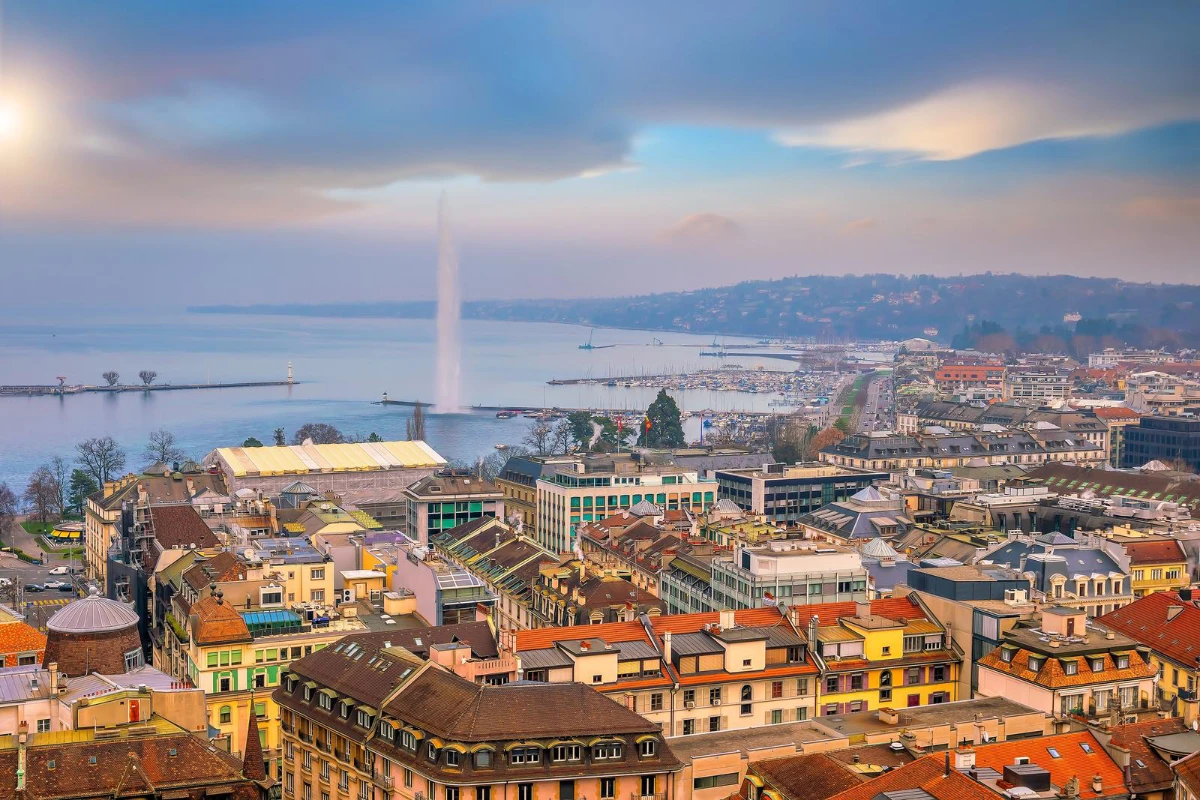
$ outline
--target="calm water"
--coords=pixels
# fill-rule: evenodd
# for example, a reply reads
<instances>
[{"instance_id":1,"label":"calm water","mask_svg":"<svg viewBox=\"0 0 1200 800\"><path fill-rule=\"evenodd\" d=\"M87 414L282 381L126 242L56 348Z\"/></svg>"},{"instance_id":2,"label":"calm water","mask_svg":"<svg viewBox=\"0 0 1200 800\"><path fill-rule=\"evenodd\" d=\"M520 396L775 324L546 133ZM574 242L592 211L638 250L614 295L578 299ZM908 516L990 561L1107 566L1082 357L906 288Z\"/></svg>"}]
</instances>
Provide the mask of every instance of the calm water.
<instances>
[{"instance_id":1,"label":"calm water","mask_svg":"<svg viewBox=\"0 0 1200 800\"><path fill-rule=\"evenodd\" d=\"M218 446L238 445L250 435L268 443L276 426L290 433L305 422L329 422L349 435L403 438L408 408L372 405L385 391L394 399L430 401L433 397L434 335L431 320L312 319L175 314L155 317L132 311L119 317L54 321L52 314L0 321L0 384L52 384L60 374L71 384L101 384L101 374L112 368L132 383L141 369L156 370L159 384L284 379L291 360L299 386L240 389L0 398L0 479L22 488L29 473L55 454L72 458L74 443L91 436L112 435L127 451L130 469L144 465L141 453L151 429L169 428L190 456L198 458ZM544 405L644 409L655 390L596 386L547 387L549 378L624 375L718 366L715 359L698 357L700 347L711 347L711 337L631 331L596 330L593 343L619 346L590 352L577 349L589 336L588 328L561 325L464 321L463 326L463 403L485 405ZM427 439L444 457L471 462L501 443L519 443L530 423L525 419L497 420L491 412L427 417ZM768 395L693 391L673 393L683 410L767 409ZM786 362L737 358L741 365L789 369ZM699 435L695 420L688 436ZM650 345L656 335L665 345Z\"/></svg>"}]
</instances>

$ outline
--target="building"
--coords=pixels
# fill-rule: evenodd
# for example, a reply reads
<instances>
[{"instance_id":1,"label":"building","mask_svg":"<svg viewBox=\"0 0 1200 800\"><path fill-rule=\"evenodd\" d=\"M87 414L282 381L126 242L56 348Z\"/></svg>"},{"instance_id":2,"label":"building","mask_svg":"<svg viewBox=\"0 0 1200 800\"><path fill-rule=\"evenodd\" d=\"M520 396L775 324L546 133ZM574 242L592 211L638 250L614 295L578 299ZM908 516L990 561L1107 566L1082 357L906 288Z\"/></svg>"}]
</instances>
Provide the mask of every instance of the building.
<instances>
[{"instance_id":1,"label":"building","mask_svg":"<svg viewBox=\"0 0 1200 800\"><path fill-rule=\"evenodd\" d=\"M357 798L398 797L407 800L535 800L539 798L614 800L629 797L665 799L679 764L657 726L585 685L517 682L504 685L478 685L415 655L378 634L350 636L333 646L295 662L273 698L280 705L285 757L283 800L314 798L323 793Z\"/></svg>"},{"instance_id":2,"label":"building","mask_svg":"<svg viewBox=\"0 0 1200 800\"><path fill-rule=\"evenodd\" d=\"M1191 730L1189 721L1176 717L1164 719L1152 719L1139 722L1126 722L1091 726L1094 735L1104 746L1116 764L1126 772L1126 782L1132 796L1146 800L1170 800L1175 796L1173 792L1175 775L1170 764L1200 750L1200 733Z\"/></svg>"},{"instance_id":3,"label":"building","mask_svg":"<svg viewBox=\"0 0 1200 800\"><path fill-rule=\"evenodd\" d=\"M1023 402L1035 401L1040 403L1052 400L1065 400L1071 396L1071 371L1052 367L1011 367L1005 372L1003 398L1008 401Z\"/></svg>"},{"instance_id":4,"label":"building","mask_svg":"<svg viewBox=\"0 0 1200 800\"><path fill-rule=\"evenodd\" d=\"M384 490L406 487L446 465L446 460L423 441L389 441L336 444L219 448L205 456L204 463L223 477L230 493L249 487L273 495L299 480L318 493L369 489Z\"/></svg>"},{"instance_id":5,"label":"building","mask_svg":"<svg viewBox=\"0 0 1200 800\"><path fill-rule=\"evenodd\" d=\"M1172 472L1094 469L1072 464L1048 463L1029 471L1023 479L1024 484L1045 486L1048 490L1062 494L1090 492L1093 496L1104 497L1120 496L1135 499L1176 503L1195 512L1200 511L1200 481L1191 476Z\"/></svg>"},{"instance_id":6,"label":"building","mask_svg":"<svg viewBox=\"0 0 1200 800\"><path fill-rule=\"evenodd\" d=\"M846 500L833 502L815 511L803 515L797 520L806 538L834 542L854 543L880 537L892 539L902 535L914 524L909 516L902 497L897 494L885 494L872 486L859 491Z\"/></svg>"},{"instance_id":7,"label":"building","mask_svg":"<svg viewBox=\"0 0 1200 800\"><path fill-rule=\"evenodd\" d=\"M981 696L1007 697L1065 720L1075 716L1104 716L1115 708L1124 715L1152 707L1156 673L1148 648L1112 628L1090 623L1080 610L1063 606L1050 606L1043 609L1039 627L1015 627L1007 632L1000 647L978 660L978 691Z\"/></svg>"},{"instance_id":8,"label":"building","mask_svg":"<svg viewBox=\"0 0 1200 800\"><path fill-rule=\"evenodd\" d=\"M746 469L718 470L715 474L719 498L731 500L746 513L763 516L767 522L776 525L795 525L801 516L832 502L845 500L874 483L888 480L890 474L844 468L816 462L803 464L768 464L758 468Z\"/></svg>"},{"instance_id":9,"label":"building","mask_svg":"<svg viewBox=\"0 0 1200 800\"><path fill-rule=\"evenodd\" d=\"M1107 426L1109 433L1109 462L1111 466L1120 467L1124 463L1125 441L1125 432L1127 427L1137 423L1143 415L1131 409L1120 406L1112 407L1099 407L1092 409L1092 413Z\"/></svg>"},{"instance_id":10,"label":"building","mask_svg":"<svg viewBox=\"0 0 1200 800\"><path fill-rule=\"evenodd\" d=\"M1155 592L1104 616L1098 622L1136 641L1147 649L1158 680L1153 699L1177 714L1184 714L1184 703L1194 703L1200 690L1200 608L1197 604L1200 593L1189 589L1182 589L1177 592Z\"/></svg>"},{"instance_id":11,"label":"building","mask_svg":"<svg viewBox=\"0 0 1200 800\"><path fill-rule=\"evenodd\" d=\"M1135 411L1148 415L1159 416L1178 416L1200 406L1200 381L1155 370L1130 374L1126 381L1126 404Z\"/></svg>"},{"instance_id":12,"label":"building","mask_svg":"<svg viewBox=\"0 0 1200 800\"><path fill-rule=\"evenodd\" d=\"M1105 459L1110 457L1110 425L1093 409L1082 411L1003 403L954 403L942 401L928 401L917 404L911 411L898 414L900 432L916 433L928 426L937 426L953 431L982 431L991 430L988 426L1026 430L1038 436L1037 431L1059 429L1072 437L1091 441L1103 451Z\"/></svg>"},{"instance_id":13,"label":"building","mask_svg":"<svg viewBox=\"0 0 1200 800\"><path fill-rule=\"evenodd\" d=\"M1188 578L1187 557L1180 542L1172 538L1160 537L1146 537L1121 542L1129 559L1133 594L1136 599L1158 591L1172 591L1186 587L1190 582Z\"/></svg>"},{"instance_id":14,"label":"building","mask_svg":"<svg viewBox=\"0 0 1200 800\"><path fill-rule=\"evenodd\" d=\"M1069 797L1084 800L1125 800L1131 797L1123 771L1091 731L1074 731L1025 740L1012 740L959 749L952 756L955 768L991 791L1009 797L1052 799Z\"/></svg>"},{"instance_id":15,"label":"building","mask_svg":"<svg viewBox=\"0 0 1200 800\"><path fill-rule=\"evenodd\" d=\"M672 559L662 573L658 590L671 614L719 610L723 608L746 609L781 603L788 605L803 605L867 599L867 572L857 551L849 547L796 538L770 541L760 546L738 545L731 551L720 551L706 558L680 556Z\"/></svg>"},{"instance_id":16,"label":"building","mask_svg":"<svg viewBox=\"0 0 1200 800\"><path fill-rule=\"evenodd\" d=\"M936 618L943 622L968 659L960 673L959 697L973 697L978 689L978 661L1002 644L1004 634L1020 622L1031 619L1038 609L1037 605L1029 601L1028 580L1015 571L995 566L926 566L922 564L908 571L906 587L899 587L894 593L900 597L914 592Z\"/></svg>"},{"instance_id":17,"label":"building","mask_svg":"<svg viewBox=\"0 0 1200 800\"><path fill-rule=\"evenodd\" d=\"M744 611L647 617L628 622L516 632L515 649L522 662L524 680L554 683L587 683L615 703L636 711L671 736L688 736L705 732L748 728L806 720L816 715L818 666L810 654L805 636L779 608L765 608Z\"/></svg>"},{"instance_id":18,"label":"building","mask_svg":"<svg viewBox=\"0 0 1200 800\"><path fill-rule=\"evenodd\" d=\"M468 470L451 470L443 469L423 478L405 488L408 512L407 536L423 545L428 545L431 536L481 518L493 518L504 519L504 495L496 485L474 475Z\"/></svg>"},{"instance_id":19,"label":"building","mask_svg":"<svg viewBox=\"0 0 1200 800\"><path fill-rule=\"evenodd\" d=\"M1032 537L1016 533L979 555L977 563L1002 565L1017 571L1028 580L1031 595L1059 605L1076 608L1094 618L1132 602L1133 598L1127 557L1121 549L1100 537L1071 538L1060 533L1050 533Z\"/></svg>"},{"instance_id":20,"label":"building","mask_svg":"<svg viewBox=\"0 0 1200 800\"><path fill-rule=\"evenodd\" d=\"M1053 461L1063 461L1096 464L1105 462L1105 451L1087 438L1066 433L1049 422L1039 430L1029 431L988 425L975 432L954 432L940 426L928 426L919 434L905 435L876 431L851 435L821 451L819 460L840 466L875 471L895 471L911 468L952 468L1004 465L1038 465Z\"/></svg>"},{"instance_id":21,"label":"building","mask_svg":"<svg viewBox=\"0 0 1200 800\"><path fill-rule=\"evenodd\" d=\"M664 565L681 552L688 552L696 546L707 547L707 541L690 542L688 532L681 530L673 531L655 524L655 517L638 517L627 511L618 515L609 517L604 520L583 525L577 531L578 540L584 557L587 562L601 568L615 568L629 575L632 582L643 590L655 595L659 593L659 575Z\"/></svg>"},{"instance_id":22,"label":"building","mask_svg":"<svg viewBox=\"0 0 1200 800\"><path fill-rule=\"evenodd\" d=\"M0 667L10 667L42 664L47 638L40 630L15 617L10 620L6 614L0 622Z\"/></svg>"},{"instance_id":23,"label":"building","mask_svg":"<svg viewBox=\"0 0 1200 800\"><path fill-rule=\"evenodd\" d=\"M551 458L527 457L510 457L495 479L495 484L503 494L506 511L511 522L523 533L538 539L537 526L538 512L537 507L537 483L544 473L549 473L555 463L572 464L574 460L569 457Z\"/></svg>"},{"instance_id":24,"label":"building","mask_svg":"<svg viewBox=\"0 0 1200 800\"><path fill-rule=\"evenodd\" d=\"M552 626L592 625L631 619L640 614L658 615L665 612L666 605L655 593L646 591L631 581L629 572L610 567L595 567L580 559L569 559L557 564L543 564L531 592L534 612Z\"/></svg>"},{"instance_id":25,"label":"building","mask_svg":"<svg viewBox=\"0 0 1200 800\"><path fill-rule=\"evenodd\" d=\"M956 394L975 389L984 389L999 393L1004 387L1005 369L1003 362L996 360L980 360L957 359L944 361L935 371L934 380L939 391L944 394Z\"/></svg>"},{"instance_id":26,"label":"building","mask_svg":"<svg viewBox=\"0 0 1200 800\"><path fill-rule=\"evenodd\" d=\"M254 764L252 753L244 760L212 746L202 737L162 721L152 724L102 730L83 729L66 733L37 733L20 730L0 738L0 773L8 776L0 790L0 797L24 800L74 800L108 798L115 800L202 800L217 797L229 800L266 800L271 782L262 775L262 763Z\"/></svg>"},{"instance_id":27,"label":"building","mask_svg":"<svg viewBox=\"0 0 1200 800\"><path fill-rule=\"evenodd\" d=\"M1058 496L1043 486L1017 487L1009 486L998 492L983 493L954 503L949 518L950 523L965 523L1005 533L1009 531L1033 532L1040 530L1039 512L1043 502L1055 500Z\"/></svg>"},{"instance_id":28,"label":"building","mask_svg":"<svg viewBox=\"0 0 1200 800\"><path fill-rule=\"evenodd\" d=\"M575 550L576 530L579 526L628 510L644 500L666 511L688 510L694 513L704 513L716 500L716 483L702 479L698 472L669 465L646 465L629 454L577 456L569 462L546 462L537 483L537 535L539 543L548 549L561 553Z\"/></svg>"},{"instance_id":29,"label":"building","mask_svg":"<svg viewBox=\"0 0 1200 800\"><path fill-rule=\"evenodd\" d=\"M84 676L91 673L119 674L135 670L145 663L142 641L138 629L139 619L127 606L94 593L87 597L76 600L59 609L48 621L44 663L57 663L59 672L70 677Z\"/></svg>"},{"instance_id":30,"label":"building","mask_svg":"<svg viewBox=\"0 0 1200 800\"><path fill-rule=\"evenodd\" d=\"M889 798L904 798L914 800L995 800L996 794L968 776L949 766L949 753L925 756L906 765L900 766L852 788L846 789L830 796L829 800L875 800L880 797Z\"/></svg>"},{"instance_id":31,"label":"building","mask_svg":"<svg viewBox=\"0 0 1200 800\"><path fill-rule=\"evenodd\" d=\"M822 716L884 708L904 708L952 702L958 699L959 671L963 663L962 652L947 634L945 627L926 610L916 596L867 602L792 607L798 626L804 625L810 642L816 642L815 653L822 665L818 701Z\"/></svg>"},{"instance_id":32,"label":"building","mask_svg":"<svg viewBox=\"0 0 1200 800\"><path fill-rule=\"evenodd\" d=\"M1176 800L1198 800L1200 796L1200 752L1196 752L1172 764L1172 770L1174 774L1174 781L1173 786Z\"/></svg>"},{"instance_id":33,"label":"building","mask_svg":"<svg viewBox=\"0 0 1200 800\"><path fill-rule=\"evenodd\" d=\"M1187 471L1200 472L1200 417L1142 417L1136 425L1128 425L1125 429L1124 453L1121 465L1125 467L1137 467L1155 460L1170 464L1177 463Z\"/></svg>"},{"instance_id":34,"label":"building","mask_svg":"<svg viewBox=\"0 0 1200 800\"><path fill-rule=\"evenodd\" d=\"M367 551L390 572L390 587L392 592L405 592L415 597L417 614L434 625L450 624L475 620L478 608L490 613L497 605L498 596L483 577L475 573L468 564L443 556L443 550L420 544L406 537L398 543L382 547L377 545ZM492 518L484 518L461 528L445 531L433 539L442 546L447 545L446 537L452 535L454 531L492 522Z\"/></svg>"}]
</instances>

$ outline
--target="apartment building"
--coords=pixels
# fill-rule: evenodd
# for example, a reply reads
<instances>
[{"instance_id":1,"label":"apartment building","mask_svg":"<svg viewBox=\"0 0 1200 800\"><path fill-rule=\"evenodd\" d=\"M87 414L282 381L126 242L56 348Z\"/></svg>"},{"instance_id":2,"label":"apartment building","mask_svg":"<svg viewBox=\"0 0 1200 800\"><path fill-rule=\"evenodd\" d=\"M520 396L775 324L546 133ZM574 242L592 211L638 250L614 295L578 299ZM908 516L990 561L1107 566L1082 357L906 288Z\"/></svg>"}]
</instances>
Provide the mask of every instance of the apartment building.
<instances>
[{"instance_id":1,"label":"apartment building","mask_svg":"<svg viewBox=\"0 0 1200 800\"><path fill-rule=\"evenodd\" d=\"M1179 715L1184 713L1184 702L1195 703L1200 692L1200 627L1200 590L1181 589L1176 592L1155 592L1100 618L1098 623L1129 637L1147 649L1156 675L1155 700Z\"/></svg>"},{"instance_id":2,"label":"apartment building","mask_svg":"<svg viewBox=\"0 0 1200 800\"><path fill-rule=\"evenodd\" d=\"M665 800L675 772L682 768L656 725L581 683L478 685L393 643L386 632L346 637L333 646L295 662L273 696L281 709L284 761L281 796L286 800L310 800L317 797L396 798L403 800L614 800L632 797L644 800Z\"/></svg>"},{"instance_id":3,"label":"apartment building","mask_svg":"<svg viewBox=\"0 0 1200 800\"><path fill-rule=\"evenodd\" d=\"M1050 400L1065 400L1071 396L1071 379L1069 370L1050 367L1009 367L1004 376L1004 399L1011 401L1033 401L1042 402Z\"/></svg>"},{"instance_id":4,"label":"apartment building","mask_svg":"<svg viewBox=\"0 0 1200 800\"><path fill-rule=\"evenodd\" d=\"M469 470L455 469L442 469L406 487L408 515L406 535L423 545L428 545L431 536L481 518L504 518L504 494L496 485L472 474Z\"/></svg>"},{"instance_id":5,"label":"apartment building","mask_svg":"<svg viewBox=\"0 0 1200 800\"><path fill-rule=\"evenodd\" d=\"M1086 437L1073 435L1048 423L1051 427L1035 431L1018 430L988 425L975 432L955 432L939 426L927 426L921 434L905 435L876 431L851 435L821 451L820 460L837 466L876 471L894 471L911 468L951 468L1002 465L1037 465L1057 461L1096 464L1105 463L1105 451Z\"/></svg>"},{"instance_id":6,"label":"apartment building","mask_svg":"<svg viewBox=\"0 0 1200 800\"><path fill-rule=\"evenodd\" d=\"M746 513L762 516L771 525L794 525L801 516L831 502L844 500L874 483L888 480L889 473L843 468L824 463L815 462L798 464L767 464L759 468L722 470L715 471L719 498L730 500Z\"/></svg>"}]
</instances>

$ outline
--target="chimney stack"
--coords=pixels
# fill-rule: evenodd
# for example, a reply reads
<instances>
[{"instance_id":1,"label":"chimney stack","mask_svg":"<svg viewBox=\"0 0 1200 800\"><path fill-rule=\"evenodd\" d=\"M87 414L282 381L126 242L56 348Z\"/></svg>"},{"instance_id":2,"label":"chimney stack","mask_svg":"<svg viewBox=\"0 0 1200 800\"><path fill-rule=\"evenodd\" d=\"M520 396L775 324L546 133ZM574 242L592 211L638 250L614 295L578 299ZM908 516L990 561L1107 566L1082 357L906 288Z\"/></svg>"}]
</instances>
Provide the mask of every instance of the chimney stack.
<instances>
[{"instance_id":1,"label":"chimney stack","mask_svg":"<svg viewBox=\"0 0 1200 800\"><path fill-rule=\"evenodd\" d=\"M736 615L734 609L721 609L719 613L719 624L722 629L727 629L735 627L736 623Z\"/></svg>"},{"instance_id":2,"label":"chimney stack","mask_svg":"<svg viewBox=\"0 0 1200 800\"><path fill-rule=\"evenodd\" d=\"M665 663L671 663L672 659L672 631L667 631L663 633L662 642L662 647L663 659Z\"/></svg>"}]
</instances>

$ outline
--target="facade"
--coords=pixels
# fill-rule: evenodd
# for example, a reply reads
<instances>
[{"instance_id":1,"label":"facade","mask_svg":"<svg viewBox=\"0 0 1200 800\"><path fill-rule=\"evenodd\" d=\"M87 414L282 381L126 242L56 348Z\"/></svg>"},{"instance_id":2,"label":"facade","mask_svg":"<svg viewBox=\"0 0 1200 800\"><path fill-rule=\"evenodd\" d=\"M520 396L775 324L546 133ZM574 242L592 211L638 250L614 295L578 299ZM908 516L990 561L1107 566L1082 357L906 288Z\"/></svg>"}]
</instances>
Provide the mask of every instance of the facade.
<instances>
[{"instance_id":1,"label":"facade","mask_svg":"<svg viewBox=\"0 0 1200 800\"><path fill-rule=\"evenodd\" d=\"M1123 407L1099 407L1092 410L1093 414L1107 425L1109 432L1109 462L1111 466L1120 467L1124 463L1125 439L1125 432L1127 427L1138 422L1142 415L1136 411Z\"/></svg>"},{"instance_id":2,"label":"facade","mask_svg":"<svg viewBox=\"0 0 1200 800\"><path fill-rule=\"evenodd\" d=\"M656 594L646 591L631 581L629 572L610 567L595 567L582 560L572 559L556 564L542 564L532 591L532 602L535 613L552 626L571 626L614 622L634 618L639 614L659 615L665 612L665 605Z\"/></svg>"},{"instance_id":3,"label":"facade","mask_svg":"<svg viewBox=\"0 0 1200 800\"><path fill-rule=\"evenodd\" d=\"M1158 591L1173 591L1189 586L1187 556L1180 542L1172 538L1146 537L1124 542L1122 545L1129 559L1133 594L1136 599Z\"/></svg>"},{"instance_id":4,"label":"facade","mask_svg":"<svg viewBox=\"0 0 1200 800\"><path fill-rule=\"evenodd\" d=\"M1071 382L1069 370L1046 367L1014 367L1007 370L1004 377L1004 399L1014 401L1031 401L1064 400L1070 397L1071 389Z\"/></svg>"},{"instance_id":5,"label":"facade","mask_svg":"<svg viewBox=\"0 0 1200 800\"><path fill-rule=\"evenodd\" d=\"M1148 462L1157 460L1167 464L1179 462L1191 471L1200 471L1200 418L1166 417L1142 417L1136 426L1130 425L1125 428L1124 452L1122 466L1129 467L1138 467Z\"/></svg>"},{"instance_id":6,"label":"facade","mask_svg":"<svg viewBox=\"0 0 1200 800\"><path fill-rule=\"evenodd\" d=\"M719 498L731 500L747 513L763 516L768 523L778 525L795 525L801 516L829 503L844 500L876 482L886 481L890 476L886 473L842 468L815 462L807 464L769 464L757 469L718 470L715 474Z\"/></svg>"},{"instance_id":7,"label":"facade","mask_svg":"<svg viewBox=\"0 0 1200 800\"><path fill-rule=\"evenodd\" d=\"M405 490L408 512L407 536L423 545L429 544L430 537L481 518L504 518L504 494L495 485L464 470L440 470L408 486Z\"/></svg>"},{"instance_id":8,"label":"facade","mask_svg":"<svg viewBox=\"0 0 1200 800\"><path fill-rule=\"evenodd\" d=\"M611 455L604 456L585 456L568 463L547 464L537 482L537 536L540 544L555 552L568 552L575 549L576 530L580 525L628 510L642 501L652 503L667 511L686 509L694 513L703 512L716 501L716 483L700 478L699 473L670 466L645 466L628 455Z\"/></svg>"},{"instance_id":9,"label":"facade","mask_svg":"<svg viewBox=\"0 0 1200 800\"><path fill-rule=\"evenodd\" d=\"M424 619L433 624L439 625L473 621L479 607L489 612L497 606L498 596L483 577L477 574L465 563L444 556L442 550L406 538L399 543L384 550L378 547L369 550L390 576L390 587L393 592L402 592L415 596L416 611ZM452 529L434 537L434 541L445 545L445 537L460 529ZM494 522L491 517L475 521L481 524ZM476 523L469 523L465 528L474 528Z\"/></svg>"},{"instance_id":10,"label":"facade","mask_svg":"<svg viewBox=\"0 0 1200 800\"><path fill-rule=\"evenodd\" d=\"M515 649L522 662L524 680L552 683L583 682L610 698L610 702L632 709L673 737L799 721L815 717L818 667L810 655L804 635L777 607L743 611L665 616L603 625L520 631L515 636Z\"/></svg>"},{"instance_id":11,"label":"facade","mask_svg":"<svg viewBox=\"0 0 1200 800\"><path fill-rule=\"evenodd\" d=\"M204 463L223 477L230 493L245 488L260 490L272 496L299 480L319 493L369 489L383 490L404 487L444 466L447 462L424 441L389 441L366 443L219 448L205 456Z\"/></svg>"},{"instance_id":12,"label":"facade","mask_svg":"<svg viewBox=\"0 0 1200 800\"><path fill-rule=\"evenodd\" d=\"M523 533L537 538L537 483L543 474L551 469L554 462L569 464L574 461L566 456L560 459L528 457L512 457L507 461L495 480L496 485L502 492L509 521Z\"/></svg>"},{"instance_id":13,"label":"facade","mask_svg":"<svg viewBox=\"0 0 1200 800\"><path fill-rule=\"evenodd\" d=\"M911 468L950 468L1004 465L1024 465L1033 466L1056 461L1096 464L1105 463L1105 451L1087 438L1070 434L1051 424L1040 431L1026 431L995 426L975 432L953 432L940 426L928 427L921 434L903 435L878 431L851 435L821 451L820 460L837 466L876 471L895 471Z\"/></svg>"},{"instance_id":14,"label":"facade","mask_svg":"<svg viewBox=\"0 0 1200 800\"><path fill-rule=\"evenodd\" d=\"M1028 580L1031 595L1059 605L1076 608L1094 618L1133 602L1127 555L1120 548L1099 537L1074 539L1058 532L1036 536L1013 535L979 555L977 563L1001 565L1017 571Z\"/></svg>"},{"instance_id":15,"label":"facade","mask_svg":"<svg viewBox=\"0 0 1200 800\"><path fill-rule=\"evenodd\" d=\"M72 678L92 673L119 674L134 670L144 664L144 653L138 628L139 618L125 605L92 593L89 597L73 601L60 609L48 620L44 663L57 663L59 672Z\"/></svg>"},{"instance_id":16,"label":"facade","mask_svg":"<svg viewBox=\"0 0 1200 800\"><path fill-rule=\"evenodd\" d=\"M947 394L955 394L971 389L985 389L1000 392L1004 386L1005 368L1003 362L996 360L982 360L978 361L962 360L949 360L942 363L934 373L934 379L940 392Z\"/></svg>"},{"instance_id":17,"label":"facade","mask_svg":"<svg viewBox=\"0 0 1200 800\"><path fill-rule=\"evenodd\" d=\"M1051 605L1043 610L1039 627L1013 629L1006 633L1000 647L979 660L978 691L981 696L1010 698L1063 720L1076 716L1106 715L1115 709L1126 715L1150 708L1154 700L1155 670L1148 649L1129 637L1096 623L1089 624L1085 615L1077 609Z\"/></svg>"},{"instance_id":18,"label":"facade","mask_svg":"<svg viewBox=\"0 0 1200 800\"><path fill-rule=\"evenodd\" d=\"M274 697L280 707L284 746L283 800L336 796L412 800L562 800L589 798L614 800L628 796L665 800L674 773L681 767L656 726L626 708L577 683L478 685L417 656L377 634L350 636L331 647L295 662Z\"/></svg>"},{"instance_id":19,"label":"facade","mask_svg":"<svg viewBox=\"0 0 1200 800\"><path fill-rule=\"evenodd\" d=\"M1195 702L1200 690L1200 662L1196 659L1200 648L1200 609L1197 605L1200 592L1184 589L1175 592L1155 592L1101 618L1098 622L1131 638L1149 650L1150 659L1157 675L1157 684L1154 695L1156 701L1177 714L1183 714L1185 702Z\"/></svg>"},{"instance_id":20,"label":"facade","mask_svg":"<svg viewBox=\"0 0 1200 800\"><path fill-rule=\"evenodd\" d=\"M660 576L659 593L671 614L719 610L723 608L745 609L758 608L775 603L790 605L804 605L867 599L867 571L858 552L852 548L803 539L780 539L759 546L739 545L730 552L722 552L705 559L674 558Z\"/></svg>"}]
</instances>

